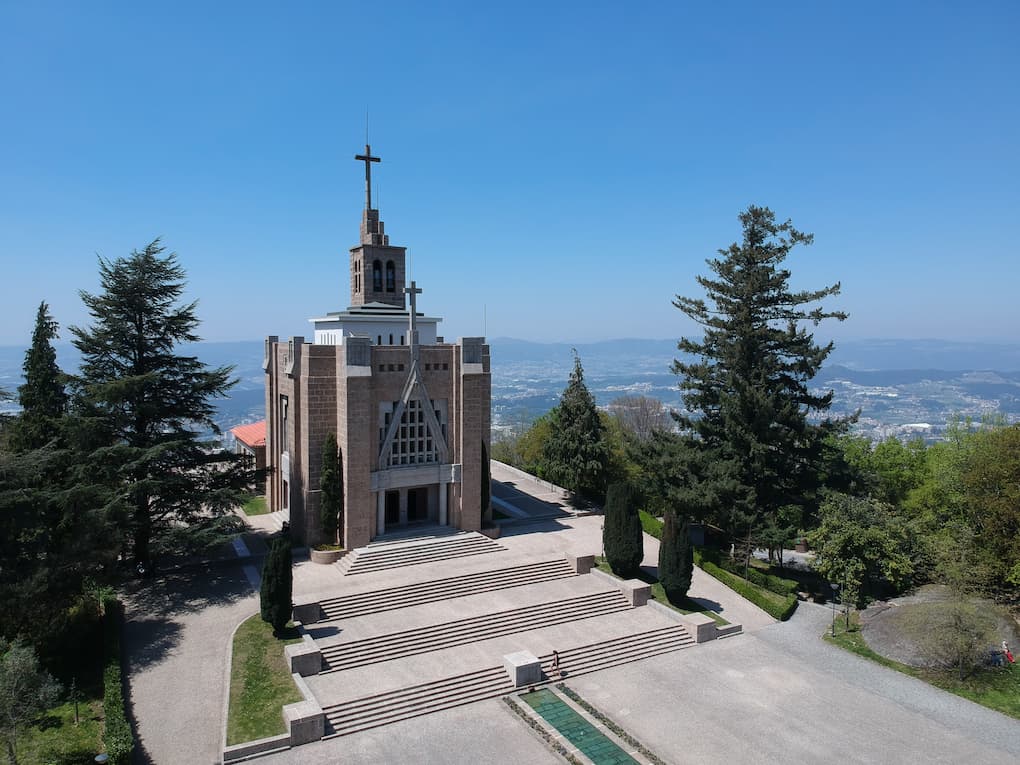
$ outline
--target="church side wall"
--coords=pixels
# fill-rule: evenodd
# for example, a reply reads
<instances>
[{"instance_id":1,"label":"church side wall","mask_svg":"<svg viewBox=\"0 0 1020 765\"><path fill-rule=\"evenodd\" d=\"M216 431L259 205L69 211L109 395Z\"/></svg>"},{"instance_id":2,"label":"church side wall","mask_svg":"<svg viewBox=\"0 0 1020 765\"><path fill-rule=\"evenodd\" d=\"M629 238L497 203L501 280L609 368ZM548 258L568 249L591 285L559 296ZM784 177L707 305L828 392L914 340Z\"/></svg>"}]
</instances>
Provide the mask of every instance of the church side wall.
<instances>
[{"instance_id":1,"label":"church side wall","mask_svg":"<svg viewBox=\"0 0 1020 765\"><path fill-rule=\"evenodd\" d=\"M336 432L337 390L335 374L337 347L306 344L301 347L300 372L295 368L295 385L300 388L299 411L301 449L301 487L300 518L292 510L291 521L292 532L296 539L312 546L324 541L321 534L319 481L322 461L322 448L328 433Z\"/></svg>"}]
</instances>

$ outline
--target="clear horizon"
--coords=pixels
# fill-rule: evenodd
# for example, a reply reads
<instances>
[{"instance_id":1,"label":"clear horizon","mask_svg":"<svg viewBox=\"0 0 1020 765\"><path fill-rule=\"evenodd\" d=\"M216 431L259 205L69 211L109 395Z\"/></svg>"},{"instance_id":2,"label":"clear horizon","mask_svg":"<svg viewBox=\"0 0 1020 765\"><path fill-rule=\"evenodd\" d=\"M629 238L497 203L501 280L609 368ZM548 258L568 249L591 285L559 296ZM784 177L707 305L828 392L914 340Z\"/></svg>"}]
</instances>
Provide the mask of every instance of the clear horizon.
<instances>
[{"instance_id":1,"label":"clear horizon","mask_svg":"<svg viewBox=\"0 0 1020 765\"><path fill-rule=\"evenodd\" d=\"M286 10L264 3L146 7L116 2L99 10L62 2L7 7L0 30L0 83L9 117L0 123L0 345L27 345L39 301L47 300L66 340L68 326L89 323L76 291L98 291L97 253L114 260L160 236L188 272L190 298L199 300L200 334L211 343L312 334L307 319L348 305L346 250L355 244L364 195L362 166L352 156L364 149L368 109L377 203L392 243L408 247L423 311L443 317L442 335L524 338L543 343L590 343L606 338L676 338L698 332L670 302L675 294L702 297L694 277L709 273L704 261L740 237L737 214L751 203L764 204L816 237L814 246L795 249L788 263L794 288L818 288L841 280L843 293L825 304L851 313L847 323L823 323L816 334L841 341L885 338L1010 343L1020 322L1020 303L1014 296L1020 265L1012 224L1020 205L1020 103L1013 80L1020 69L1020 5L990 1L975 9L946 3L824 5L803 1L776 8L747 3L708 8L667 3L640 6L523 3L497 10L459 2L435 8L394 2L375 5L368 25L361 6L316 4Z\"/></svg>"}]
</instances>

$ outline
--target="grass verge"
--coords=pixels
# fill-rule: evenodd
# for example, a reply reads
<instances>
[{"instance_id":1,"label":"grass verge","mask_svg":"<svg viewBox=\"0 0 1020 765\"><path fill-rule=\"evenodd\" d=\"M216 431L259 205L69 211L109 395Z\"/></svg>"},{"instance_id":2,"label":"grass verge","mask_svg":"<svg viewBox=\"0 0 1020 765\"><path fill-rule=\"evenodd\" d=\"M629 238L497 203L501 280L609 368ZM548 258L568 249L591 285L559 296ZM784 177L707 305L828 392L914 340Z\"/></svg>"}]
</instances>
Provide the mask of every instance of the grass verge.
<instances>
[{"instance_id":1,"label":"grass verge","mask_svg":"<svg viewBox=\"0 0 1020 765\"><path fill-rule=\"evenodd\" d=\"M685 597L678 605L669 601L661 584L657 579L641 571L637 578L651 585L651 595L654 600L682 614L698 613L703 614L713 619L717 624L724 626L730 624L724 618L689 597ZM605 573L616 576L605 558L600 556L596 556L596 567Z\"/></svg>"},{"instance_id":2,"label":"grass verge","mask_svg":"<svg viewBox=\"0 0 1020 765\"><path fill-rule=\"evenodd\" d=\"M980 669L964 680L960 680L955 671L946 672L913 667L884 657L867 646L862 634L858 613L851 614L849 629L844 618L836 618L834 638L831 629L823 635L826 641L894 670L913 677L1014 718L1020 719L1020 668L1015 665L1003 668Z\"/></svg>"},{"instance_id":3,"label":"grass verge","mask_svg":"<svg viewBox=\"0 0 1020 765\"><path fill-rule=\"evenodd\" d=\"M281 710L284 705L303 700L293 681L284 654L284 646L290 643L300 642L301 638L296 629L289 628L282 638L274 637L271 625L262 621L259 614L255 614L238 627L233 642L230 683L230 696L227 727L227 744L231 745L276 735L286 733Z\"/></svg>"},{"instance_id":4,"label":"grass verge","mask_svg":"<svg viewBox=\"0 0 1020 765\"><path fill-rule=\"evenodd\" d=\"M253 496L246 501L243 506L244 513L248 516L255 516L269 513L267 503L265 497L261 496Z\"/></svg>"},{"instance_id":5,"label":"grass verge","mask_svg":"<svg viewBox=\"0 0 1020 765\"><path fill-rule=\"evenodd\" d=\"M87 698L79 701L79 723L75 725L74 704L70 702L51 708L37 720L35 725L19 732L17 743L17 756L20 763L44 763L56 765L70 765L74 763L91 762L97 753L103 751L102 742L103 720L101 698L89 693Z\"/></svg>"}]
</instances>

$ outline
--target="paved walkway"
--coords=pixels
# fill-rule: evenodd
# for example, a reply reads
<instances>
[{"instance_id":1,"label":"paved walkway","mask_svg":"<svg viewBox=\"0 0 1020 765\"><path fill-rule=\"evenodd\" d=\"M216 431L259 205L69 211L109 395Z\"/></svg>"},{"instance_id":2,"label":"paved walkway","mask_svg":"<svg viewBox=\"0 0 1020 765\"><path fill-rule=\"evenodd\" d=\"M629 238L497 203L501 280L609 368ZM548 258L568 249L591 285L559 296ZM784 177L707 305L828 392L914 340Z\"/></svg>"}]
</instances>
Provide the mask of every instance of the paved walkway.
<instances>
[{"instance_id":1,"label":"paved walkway","mask_svg":"<svg viewBox=\"0 0 1020 765\"><path fill-rule=\"evenodd\" d=\"M802 603L791 622L780 624L698 569L690 595L704 600L728 619L741 622L748 634L576 678L570 684L668 761L832 762L1016 762L1020 755L1020 723L829 646L819 639L831 616L826 608ZM136 584L126 595L129 619L125 639L129 668L129 702L141 742L138 762L165 765L218 762L221 753L227 654L233 628L259 608L249 575L255 562L235 560L172 572L157 581ZM487 701L300 748L263 761L268 763L391 762L453 763L558 762L499 701ZM301 559L295 566L295 602L406 582L409 570L417 580L481 571L527 559L601 552L601 516L548 518L507 527L498 541L507 551L358 577L342 577L334 566L318 566ZM655 566L658 542L645 536L646 566ZM545 634L551 645L575 636ZM246 547L259 552L259 540L252 537ZM584 621L568 628L584 636ZM378 615L379 630L389 617Z\"/></svg>"}]
</instances>

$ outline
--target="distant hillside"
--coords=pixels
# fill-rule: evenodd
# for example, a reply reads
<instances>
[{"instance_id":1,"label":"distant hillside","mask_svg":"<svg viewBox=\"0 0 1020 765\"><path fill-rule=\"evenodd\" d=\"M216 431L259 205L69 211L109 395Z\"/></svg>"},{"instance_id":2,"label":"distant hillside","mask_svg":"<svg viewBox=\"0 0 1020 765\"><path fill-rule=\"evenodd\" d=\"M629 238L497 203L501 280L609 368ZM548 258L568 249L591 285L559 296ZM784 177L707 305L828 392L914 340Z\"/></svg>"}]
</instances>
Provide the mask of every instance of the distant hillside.
<instances>
[{"instance_id":1,"label":"distant hillside","mask_svg":"<svg viewBox=\"0 0 1020 765\"><path fill-rule=\"evenodd\" d=\"M918 434L934 439L952 414L977 417L994 411L1020 421L1020 344L971 343L933 340L861 340L840 342L815 381L815 388L835 391L833 412L837 414L862 410L858 431L872 437ZM621 395L640 394L658 398L673 409L680 406L676 377L668 370L676 354L676 339L621 339L590 343L539 343L509 338L490 340L493 376L493 425L499 429L520 428L555 405L572 368L572 347L580 353L588 385L602 407ZM232 365L238 382L228 398L218 402L217 424L223 429L264 417L263 340L201 343L183 349L212 366ZM20 385L24 348L0 346L0 387L12 392ZM56 344L61 368L73 373L78 368L78 354L69 343Z\"/></svg>"}]
</instances>

